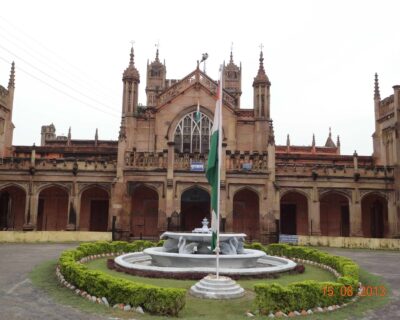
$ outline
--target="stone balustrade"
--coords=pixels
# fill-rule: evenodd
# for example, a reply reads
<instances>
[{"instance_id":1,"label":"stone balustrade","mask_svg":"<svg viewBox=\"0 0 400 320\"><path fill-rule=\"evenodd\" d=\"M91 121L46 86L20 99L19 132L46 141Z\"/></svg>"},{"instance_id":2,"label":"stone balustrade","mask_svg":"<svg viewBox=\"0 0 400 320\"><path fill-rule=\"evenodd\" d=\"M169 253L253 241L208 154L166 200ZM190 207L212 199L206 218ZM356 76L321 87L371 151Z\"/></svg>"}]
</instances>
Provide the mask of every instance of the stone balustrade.
<instances>
[{"instance_id":1,"label":"stone balustrade","mask_svg":"<svg viewBox=\"0 0 400 320\"><path fill-rule=\"evenodd\" d=\"M394 171L393 167L387 166L359 166L356 170L354 166L340 165L320 165L316 166L312 164L290 164L278 163L276 166L276 175L287 176L309 175L315 178L320 177L346 177L353 178L357 176L360 178L394 178Z\"/></svg>"},{"instance_id":2,"label":"stone balustrade","mask_svg":"<svg viewBox=\"0 0 400 320\"><path fill-rule=\"evenodd\" d=\"M146 170L163 169L167 169L167 152L138 152L134 151L134 152L127 154L125 161L128 167L132 167L139 170Z\"/></svg>"},{"instance_id":3,"label":"stone balustrade","mask_svg":"<svg viewBox=\"0 0 400 320\"><path fill-rule=\"evenodd\" d=\"M30 158L0 158L0 170L32 170L33 167L35 171L44 170L60 170L71 171L76 170L76 172L81 171L109 171L111 172L116 170L116 161L94 160L77 160L73 158L61 158L55 159L39 158L35 159L33 166L32 161Z\"/></svg>"},{"instance_id":4,"label":"stone balustrade","mask_svg":"<svg viewBox=\"0 0 400 320\"><path fill-rule=\"evenodd\" d=\"M252 152L254 153L247 152L241 153L238 151L229 151L229 149L226 153L226 171L229 172L241 171L246 172L268 172L267 153L262 153Z\"/></svg>"}]
</instances>

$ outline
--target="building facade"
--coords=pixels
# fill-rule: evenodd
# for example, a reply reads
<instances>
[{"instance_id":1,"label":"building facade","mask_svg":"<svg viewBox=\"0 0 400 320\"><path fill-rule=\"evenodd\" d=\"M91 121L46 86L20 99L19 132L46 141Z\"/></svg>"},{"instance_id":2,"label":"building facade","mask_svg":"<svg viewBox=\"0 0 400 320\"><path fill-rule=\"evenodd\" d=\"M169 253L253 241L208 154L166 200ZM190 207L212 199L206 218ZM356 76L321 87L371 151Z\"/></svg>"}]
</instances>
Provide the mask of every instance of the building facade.
<instances>
[{"instance_id":1,"label":"building facade","mask_svg":"<svg viewBox=\"0 0 400 320\"><path fill-rule=\"evenodd\" d=\"M121 238L157 238L164 230L180 230L189 231L199 226L202 219L210 216L210 189L204 174L216 100L217 83L197 67L181 80L167 78L166 65L160 61L158 49L153 62L148 63L146 75L146 106L138 105L138 94L141 76L135 67L133 47L128 67L123 73L123 97L121 123L118 140L112 141L99 140L97 130L93 140L77 140L71 138L71 130L66 136L57 136L54 124L41 128L41 146L13 146L11 120L14 90L14 64L12 68L8 88L0 87L0 230L78 230L101 231L111 230L113 216ZM224 69L223 96L223 132L221 180L221 230L226 231L245 232L250 240L273 241L278 233L287 234L388 238L400 236L399 164L400 158L400 140L398 136L400 101L400 86L393 86L394 94L384 99L380 98L378 79L376 74L374 100L375 114L374 151L373 156L341 155L339 137L333 141L330 131L325 146L316 146L314 138L310 146L293 146L288 136L286 145L275 145L273 124L270 115L270 97L271 83L265 71L262 51L259 60L259 67L253 82L253 109L241 109L241 65L236 65L232 54Z\"/></svg>"}]
</instances>

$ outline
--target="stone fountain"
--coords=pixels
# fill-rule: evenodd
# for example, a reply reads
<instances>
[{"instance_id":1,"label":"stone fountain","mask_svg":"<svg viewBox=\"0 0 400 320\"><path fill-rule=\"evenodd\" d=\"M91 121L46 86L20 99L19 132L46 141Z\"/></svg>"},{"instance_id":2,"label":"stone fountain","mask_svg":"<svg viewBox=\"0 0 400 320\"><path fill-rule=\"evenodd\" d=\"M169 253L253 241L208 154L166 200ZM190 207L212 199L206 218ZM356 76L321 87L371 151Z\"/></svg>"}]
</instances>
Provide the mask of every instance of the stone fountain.
<instances>
[{"instance_id":1,"label":"stone fountain","mask_svg":"<svg viewBox=\"0 0 400 320\"><path fill-rule=\"evenodd\" d=\"M190 276L200 278L207 274L216 272L216 256L211 250L211 232L208 227L208 219L203 219L201 228L197 228L190 232L164 232L160 238L165 240L163 247L155 247L147 248L143 252L129 253L115 258L115 264L123 269L128 269L134 273L142 274L147 272L153 273L161 277L172 274L184 277ZM296 265L293 261L279 257L269 256L263 251L244 248L245 233L220 233L220 254L219 258L221 275L218 279L213 275L208 275L190 288L190 293L195 296L204 298L225 299L235 298L243 296L244 290L233 280L226 276L257 276L286 271L293 269Z\"/></svg>"}]
</instances>

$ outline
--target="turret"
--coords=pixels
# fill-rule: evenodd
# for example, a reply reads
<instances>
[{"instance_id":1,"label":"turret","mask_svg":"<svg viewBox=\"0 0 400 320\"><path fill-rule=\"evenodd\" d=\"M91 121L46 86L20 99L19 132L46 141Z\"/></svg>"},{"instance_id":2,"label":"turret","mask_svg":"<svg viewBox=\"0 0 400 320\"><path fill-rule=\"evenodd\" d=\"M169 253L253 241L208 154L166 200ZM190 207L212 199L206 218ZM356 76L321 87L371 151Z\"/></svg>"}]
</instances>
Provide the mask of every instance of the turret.
<instances>
[{"instance_id":1,"label":"turret","mask_svg":"<svg viewBox=\"0 0 400 320\"><path fill-rule=\"evenodd\" d=\"M265 72L263 62L264 61L263 54L263 50L260 51L259 66L258 73L254 79L253 84L254 107L255 113L255 117L257 118L270 119L270 88L271 84Z\"/></svg>"},{"instance_id":2,"label":"turret","mask_svg":"<svg viewBox=\"0 0 400 320\"><path fill-rule=\"evenodd\" d=\"M147 81L146 85L147 105L151 107L155 107L157 103L156 99L158 94L163 91L165 87L166 77L166 71L165 60L164 64L160 62L159 57L159 50L157 47L155 60L149 64L147 64Z\"/></svg>"},{"instance_id":3,"label":"turret","mask_svg":"<svg viewBox=\"0 0 400 320\"><path fill-rule=\"evenodd\" d=\"M138 98L138 85L140 82L140 78L139 73L134 64L134 50L132 46L130 56L130 60L128 68L124 70L122 81L123 79L123 102L122 115L127 116L134 115L137 110Z\"/></svg>"},{"instance_id":4,"label":"turret","mask_svg":"<svg viewBox=\"0 0 400 320\"><path fill-rule=\"evenodd\" d=\"M224 64L224 69L223 88L227 91L233 96L235 97L236 101L236 108L239 109L240 107L240 97L242 93L241 88L241 65L240 63L240 67L235 64L233 60L233 54L231 49L229 64L225 65Z\"/></svg>"}]
</instances>

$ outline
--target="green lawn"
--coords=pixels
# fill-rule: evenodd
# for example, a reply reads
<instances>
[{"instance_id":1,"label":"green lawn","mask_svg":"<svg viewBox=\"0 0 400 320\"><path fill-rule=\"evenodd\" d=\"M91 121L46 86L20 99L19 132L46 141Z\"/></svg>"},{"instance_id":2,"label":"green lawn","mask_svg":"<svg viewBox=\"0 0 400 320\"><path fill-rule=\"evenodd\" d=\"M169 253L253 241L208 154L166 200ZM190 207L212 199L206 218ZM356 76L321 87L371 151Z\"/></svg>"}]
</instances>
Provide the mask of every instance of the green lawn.
<instances>
[{"instance_id":1,"label":"green lawn","mask_svg":"<svg viewBox=\"0 0 400 320\"><path fill-rule=\"evenodd\" d=\"M313 266L306 265L306 271L302 274L291 275L285 274L277 279L263 279L241 280L237 281L244 289L252 291L255 283L268 283L277 282L283 285L286 285L293 282L313 279L319 281L334 281L335 277L330 272ZM198 281L192 280L177 280L163 279L139 277L108 269L106 265L106 258L103 259L98 259L87 263L88 268L102 271L114 276L142 283L150 284L162 287L172 287L189 289L189 288Z\"/></svg>"},{"instance_id":2,"label":"green lawn","mask_svg":"<svg viewBox=\"0 0 400 320\"><path fill-rule=\"evenodd\" d=\"M243 280L238 282L246 289L246 294L243 298L227 301L217 301L197 299L192 297L188 294L185 307L179 315L179 319L205 319L216 320L227 319L231 320L248 318L244 315L248 311L254 311L253 301L254 297L252 290L254 283L267 282L277 282L283 284L306 279L313 279L321 281L333 279L332 275L324 270L311 266L306 266L306 273L298 275L284 275L277 279L267 279ZM117 317L123 319L150 319L155 320L168 318L148 315L141 315L131 312L123 312L97 305L75 295L69 290L59 285L54 272L56 260L45 262L38 266L31 272L30 277L34 285L46 291L57 303L69 305L73 307L89 313L98 313L112 317ZM387 303L388 297L366 297L354 304L335 312L324 314L320 314L309 317L306 319L332 319L337 320L360 315L368 309L380 307ZM105 264L105 258L89 262L88 267L112 274L119 277L126 278L139 282L153 284L161 286L188 288L196 281L157 279L136 277L108 270ZM361 281L366 285L387 285L378 277L361 270ZM268 319L265 317L257 316L258 319Z\"/></svg>"}]
</instances>

